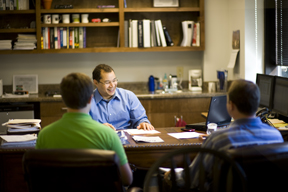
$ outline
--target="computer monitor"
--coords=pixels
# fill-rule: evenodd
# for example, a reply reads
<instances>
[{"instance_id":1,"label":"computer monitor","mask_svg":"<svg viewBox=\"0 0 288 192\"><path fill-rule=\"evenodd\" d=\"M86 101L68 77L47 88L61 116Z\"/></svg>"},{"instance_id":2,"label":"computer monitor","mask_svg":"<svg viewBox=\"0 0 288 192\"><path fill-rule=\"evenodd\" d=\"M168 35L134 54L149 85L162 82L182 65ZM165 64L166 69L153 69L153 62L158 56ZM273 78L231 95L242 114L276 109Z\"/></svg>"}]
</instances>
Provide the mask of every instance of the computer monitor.
<instances>
[{"instance_id":1,"label":"computer monitor","mask_svg":"<svg viewBox=\"0 0 288 192\"><path fill-rule=\"evenodd\" d=\"M256 79L256 83L258 86L260 90L260 102L259 107L266 107L271 110L273 106L272 107L273 101L273 96L274 84L275 76L268 75L262 74L257 74Z\"/></svg>"},{"instance_id":2,"label":"computer monitor","mask_svg":"<svg viewBox=\"0 0 288 192\"><path fill-rule=\"evenodd\" d=\"M283 77L275 76L274 91L273 102L273 106L272 111L276 112L284 116L288 116L288 98L287 100L288 94L288 78Z\"/></svg>"}]
</instances>

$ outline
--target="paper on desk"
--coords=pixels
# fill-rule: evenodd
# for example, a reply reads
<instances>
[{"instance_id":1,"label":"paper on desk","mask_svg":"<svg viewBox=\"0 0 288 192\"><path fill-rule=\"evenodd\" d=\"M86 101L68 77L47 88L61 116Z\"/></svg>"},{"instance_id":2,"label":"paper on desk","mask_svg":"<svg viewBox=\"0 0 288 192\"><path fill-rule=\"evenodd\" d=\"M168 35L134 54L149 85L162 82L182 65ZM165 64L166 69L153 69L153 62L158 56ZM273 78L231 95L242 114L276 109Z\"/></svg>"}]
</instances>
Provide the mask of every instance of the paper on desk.
<instances>
[{"instance_id":1,"label":"paper on desk","mask_svg":"<svg viewBox=\"0 0 288 192\"><path fill-rule=\"evenodd\" d=\"M164 140L163 140L158 136L154 137L140 136L132 136L133 140L135 140L137 142L142 142L153 143L160 142L164 142Z\"/></svg>"},{"instance_id":2,"label":"paper on desk","mask_svg":"<svg viewBox=\"0 0 288 192\"><path fill-rule=\"evenodd\" d=\"M24 135L4 135L0 136L1 138L7 142L21 142L35 140L37 139L37 135L31 134L28 134Z\"/></svg>"},{"instance_id":3,"label":"paper on desk","mask_svg":"<svg viewBox=\"0 0 288 192\"><path fill-rule=\"evenodd\" d=\"M41 119L10 119L9 121L2 124L2 126L4 126L10 124L39 124L41 121Z\"/></svg>"},{"instance_id":4,"label":"paper on desk","mask_svg":"<svg viewBox=\"0 0 288 192\"><path fill-rule=\"evenodd\" d=\"M141 130L137 129L125 129L124 131L131 135L146 134L156 134L161 132L154 130L147 130L139 129Z\"/></svg>"},{"instance_id":5,"label":"paper on desk","mask_svg":"<svg viewBox=\"0 0 288 192\"><path fill-rule=\"evenodd\" d=\"M195 132L181 132L177 133L169 133L167 134L177 139L183 139L194 138L198 138L200 134Z\"/></svg>"},{"instance_id":6,"label":"paper on desk","mask_svg":"<svg viewBox=\"0 0 288 192\"><path fill-rule=\"evenodd\" d=\"M281 123L279 124L284 124L286 123L282 120L276 119L269 119L269 120L272 124L276 124Z\"/></svg>"}]
</instances>

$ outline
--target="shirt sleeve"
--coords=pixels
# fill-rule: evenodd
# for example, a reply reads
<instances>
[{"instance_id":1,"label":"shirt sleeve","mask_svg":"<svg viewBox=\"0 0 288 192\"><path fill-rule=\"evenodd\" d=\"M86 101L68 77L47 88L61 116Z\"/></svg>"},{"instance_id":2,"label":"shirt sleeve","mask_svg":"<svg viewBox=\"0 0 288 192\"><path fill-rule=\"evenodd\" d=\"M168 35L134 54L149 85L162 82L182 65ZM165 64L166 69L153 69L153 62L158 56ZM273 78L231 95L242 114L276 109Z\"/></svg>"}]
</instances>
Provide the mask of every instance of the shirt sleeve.
<instances>
[{"instance_id":1,"label":"shirt sleeve","mask_svg":"<svg viewBox=\"0 0 288 192\"><path fill-rule=\"evenodd\" d=\"M120 164L120 165L124 165L124 164L128 163L128 160L123 146L120 140L120 139L116 133L111 134L113 135L112 142L112 148L111 150L115 151L117 154L119 158Z\"/></svg>"},{"instance_id":2,"label":"shirt sleeve","mask_svg":"<svg viewBox=\"0 0 288 192\"><path fill-rule=\"evenodd\" d=\"M140 101L135 94L131 92L130 97L130 102L129 100L130 108L130 119L132 127L135 128L141 123L144 122L150 123L150 122L147 117L145 109L142 105Z\"/></svg>"}]
</instances>

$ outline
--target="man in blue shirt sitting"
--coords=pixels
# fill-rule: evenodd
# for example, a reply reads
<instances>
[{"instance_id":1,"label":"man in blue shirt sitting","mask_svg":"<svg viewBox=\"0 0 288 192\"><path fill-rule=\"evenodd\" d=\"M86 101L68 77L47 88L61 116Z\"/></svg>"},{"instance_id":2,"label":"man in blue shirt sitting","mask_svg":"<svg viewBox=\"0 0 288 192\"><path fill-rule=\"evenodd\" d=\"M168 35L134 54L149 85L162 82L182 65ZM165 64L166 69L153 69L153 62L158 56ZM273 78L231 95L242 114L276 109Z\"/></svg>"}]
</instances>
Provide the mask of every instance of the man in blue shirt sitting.
<instances>
[{"instance_id":1,"label":"man in blue shirt sitting","mask_svg":"<svg viewBox=\"0 0 288 192\"><path fill-rule=\"evenodd\" d=\"M259 105L260 99L260 92L258 86L252 82L244 80L234 80L229 89L227 95L227 102L226 106L229 114L234 120L229 126L228 128L218 130L209 135L202 145L203 148L209 148L223 151L228 149L252 145L259 145L284 142L281 133L275 128L261 122L260 118L255 115ZM189 168L192 181L191 184L191 188L198 188L199 184L199 164L201 160L200 156L196 156ZM212 175L213 156L204 154L203 155L205 170L210 177ZM171 185L170 178L170 172L166 172L164 177L166 186L168 190ZM177 179L177 184L182 187L184 184L183 174L180 173ZM206 187L209 189L211 183L207 183Z\"/></svg>"},{"instance_id":2,"label":"man in blue shirt sitting","mask_svg":"<svg viewBox=\"0 0 288 192\"><path fill-rule=\"evenodd\" d=\"M118 80L115 74L113 69L109 66L105 64L99 64L94 70L92 74L93 76L93 81L97 89L94 90L94 95L92 99L90 112L89 113L93 119L105 125L110 127L115 130L118 129L125 129L134 128L148 130L153 130L154 128L149 121L146 115L146 111L137 97L133 92L121 88L117 88L117 84Z\"/></svg>"}]
</instances>

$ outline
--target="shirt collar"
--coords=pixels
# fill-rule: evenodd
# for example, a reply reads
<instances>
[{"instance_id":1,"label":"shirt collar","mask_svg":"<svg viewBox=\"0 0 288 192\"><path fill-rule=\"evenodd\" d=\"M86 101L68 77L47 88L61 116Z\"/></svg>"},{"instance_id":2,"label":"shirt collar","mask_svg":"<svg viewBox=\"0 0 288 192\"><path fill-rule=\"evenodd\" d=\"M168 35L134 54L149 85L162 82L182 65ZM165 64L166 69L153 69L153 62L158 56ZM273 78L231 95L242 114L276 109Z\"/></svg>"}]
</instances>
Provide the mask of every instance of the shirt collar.
<instances>
[{"instance_id":1,"label":"shirt collar","mask_svg":"<svg viewBox=\"0 0 288 192\"><path fill-rule=\"evenodd\" d=\"M95 102L97 105L101 100L106 101L100 94L97 88L94 90L94 94ZM119 93L118 92L118 88L116 88L115 94L113 96L110 100L116 99L120 100Z\"/></svg>"},{"instance_id":2,"label":"shirt collar","mask_svg":"<svg viewBox=\"0 0 288 192\"><path fill-rule=\"evenodd\" d=\"M262 122L260 118L258 117L256 118L246 118L234 120L230 125L232 126L237 125L241 125L249 123L250 124L258 124Z\"/></svg>"}]
</instances>

